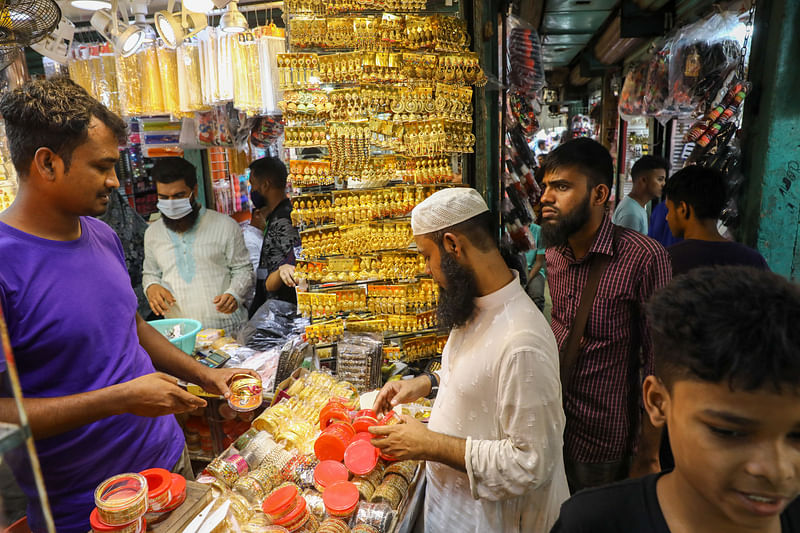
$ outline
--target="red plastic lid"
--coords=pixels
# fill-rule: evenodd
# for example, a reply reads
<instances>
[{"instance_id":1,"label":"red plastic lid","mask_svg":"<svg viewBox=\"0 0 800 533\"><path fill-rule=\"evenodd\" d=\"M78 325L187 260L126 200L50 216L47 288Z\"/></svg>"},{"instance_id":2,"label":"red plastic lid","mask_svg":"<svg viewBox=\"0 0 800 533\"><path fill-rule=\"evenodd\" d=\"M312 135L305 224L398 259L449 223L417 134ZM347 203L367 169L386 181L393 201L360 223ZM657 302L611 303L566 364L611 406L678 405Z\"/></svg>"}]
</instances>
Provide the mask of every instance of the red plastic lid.
<instances>
[{"instance_id":1,"label":"red plastic lid","mask_svg":"<svg viewBox=\"0 0 800 533\"><path fill-rule=\"evenodd\" d=\"M357 440L369 442L374 438L376 438L375 436L368 432L358 432L353 439L353 441L357 441Z\"/></svg>"},{"instance_id":2,"label":"red plastic lid","mask_svg":"<svg viewBox=\"0 0 800 533\"><path fill-rule=\"evenodd\" d=\"M172 506L177 499L182 495L185 501L186 487L186 480L181 474L172 473L171 476L172 480L170 488L170 492L172 499L169 506Z\"/></svg>"},{"instance_id":3,"label":"red plastic lid","mask_svg":"<svg viewBox=\"0 0 800 533\"><path fill-rule=\"evenodd\" d=\"M161 511L160 512L165 514L173 511L182 505L186 500L186 494L185 492L178 495L179 496L174 496L169 505L169 506Z\"/></svg>"},{"instance_id":4,"label":"red plastic lid","mask_svg":"<svg viewBox=\"0 0 800 533\"><path fill-rule=\"evenodd\" d=\"M317 458L321 461L331 460L337 462L341 462L344 457L344 453L349 442L345 442L337 436L329 433L322 433L317 439L314 445L314 451Z\"/></svg>"},{"instance_id":5,"label":"red plastic lid","mask_svg":"<svg viewBox=\"0 0 800 533\"><path fill-rule=\"evenodd\" d=\"M147 500L154 500L161 496L170 489L172 482L172 474L165 469L159 468L150 468L139 473L147 480L148 489Z\"/></svg>"},{"instance_id":6,"label":"red plastic lid","mask_svg":"<svg viewBox=\"0 0 800 533\"><path fill-rule=\"evenodd\" d=\"M379 455L379 450L365 440L355 440L347 448L344 455L344 461L346 466L353 474L361 476L366 475L372 471L377 464Z\"/></svg>"},{"instance_id":7,"label":"red plastic lid","mask_svg":"<svg viewBox=\"0 0 800 533\"><path fill-rule=\"evenodd\" d=\"M304 498L297 498L297 504L293 510L283 517L274 520L275 525L290 526L301 525L295 523L300 521L304 514L306 514L306 508L307 504ZM288 529L294 529L292 527Z\"/></svg>"},{"instance_id":8,"label":"red plastic lid","mask_svg":"<svg viewBox=\"0 0 800 533\"><path fill-rule=\"evenodd\" d=\"M351 423L339 421L335 421L328 426L327 431L333 431L342 432L347 435L347 439L350 440L355 436L356 432Z\"/></svg>"},{"instance_id":9,"label":"red plastic lid","mask_svg":"<svg viewBox=\"0 0 800 533\"><path fill-rule=\"evenodd\" d=\"M298 494L297 486L293 485L287 485L272 492L265 500L262 505L262 509L265 514L274 516L285 512L294 503L297 498Z\"/></svg>"},{"instance_id":10,"label":"red plastic lid","mask_svg":"<svg viewBox=\"0 0 800 533\"><path fill-rule=\"evenodd\" d=\"M369 427L375 426L379 425L379 424L376 418L369 416L362 416L355 419L353 423L353 427L357 432L368 432Z\"/></svg>"},{"instance_id":11,"label":"red plastic lid","mask_svg":"<svg viewBox=\"0 0 800 533\"><path fill-rule=\"evenodd\" d=\"M339 421L349 423L351 419L349 411L343 406L339 404L329 404L320 412L320 430L324 429L336 421Z\"/></svg>"},{"instance_id":12,"label":"red plastic lid","mask_svg":"<svg viewBox=\"0 0 800 533\"><path fill-rule=\"evenodd\" d=\"M372 409L362 409L357 412L355 416L357 418L366 416L377 419L377 413Z\"/></svg>"},{"instance_id":13,"label":"red plastic lid","mask_svg":"<svg viewBox=\"0 0 800 533\"><path fill-rule=\"evenodd\" d=\"M90 524L93 531L100 532L109 531L107 532L120 531L126 529L132 524L138 521L138 519L130 523L124 525L112 526L105 524L100 518L96 506L90 514ZM144 530L144 518L142 518L143 524L142 530Z\"/></svg>"},{"instance_id":14,"label":"red plastic lid","mask_svg":"<svg viewBox=\"0 0 800 533\"><path fill-rule=\"evenodd\" d=\"M339 481L347 481L349 478L348 470L345 466L338 462L330 460L322 460L317 466L314 471L314 480L316 484L323 488L325 488Z\"/></svg>"},{"instance_id":15,"label":"red plastic lid","mask_svg":"<svg viewBox=\"0 0 800 533\"><path fill-rule=\"evenodd\" d=\"M359 495L358 488L352 482L342 481L327 487L323 495L323 501L326 508L335 513L340 514L349 511L357 506L359 499Z\"/></svg>"}]
</instances>

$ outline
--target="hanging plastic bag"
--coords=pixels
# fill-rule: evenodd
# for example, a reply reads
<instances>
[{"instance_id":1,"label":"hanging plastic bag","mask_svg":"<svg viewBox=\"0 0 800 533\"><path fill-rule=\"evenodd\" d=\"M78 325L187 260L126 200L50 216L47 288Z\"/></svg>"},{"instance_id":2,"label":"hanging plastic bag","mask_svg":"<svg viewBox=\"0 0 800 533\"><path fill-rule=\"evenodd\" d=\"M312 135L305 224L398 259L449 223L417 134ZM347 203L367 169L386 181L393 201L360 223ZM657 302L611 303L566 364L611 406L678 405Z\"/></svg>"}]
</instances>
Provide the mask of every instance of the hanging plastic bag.
<instances>
[{"instance_id":1,"label":"hanging plastic bag","mask_svg":"<svg viewBox=\"0 0 800 533\"><path fill-rule=\"evenodd\" d=\"M651 60L648 66L647 76L643 98L644 115L658 118L661 122L665 122L672 118L665 110L666 101L669 95L669 82L668 77L672 42L668 41L654 56Z\"/></svg>"},{"instance_id":2,"label":"hanging plastic bag","mask_svg":"<svg viewBox=\"0 0 800 533\"><path fill-rule=\"evenodd\" d=\"M100 100L113 112L117 114L121 113L119 98L119 94L116 69L116 62L114 52L110 46L106 44L100 48L100 57L102 65L103 77L103 92Z\"/></svg>"},{"instance_id":3,"label":"hanging plastic bag","mask_svg":"<svg viewBox=\"0 0 800 533\"><path fill-rule=\"evenodd\" d=\"M231 41L231 55L233 60L234 84L234 96L233 101L236 108L250 115L257 115L262 111L261 76L258 55L258 43L254 36L251 32L243 32Z\"/></svg>"},{"instance_id":4,"label":"hanging plastic bag","mask_svg":"<svg viewBox=\"0 0 800 533\"><path fill-rule=\"evenodd\" d=\"M216 115L216 111L214 110L204 112L198 112L194 121L196 129L196 139L199 144L211 146L215 145L219 145L219 140L217 136Z\"/></svg>"},{"instance_id":5,"label":"hanging plastic bag","mask_svg":"<svg viewBox=\"0 0 800 533\"><path fill-rule=\"evenodd\" d=\"M250 142L255 146L261 148L265 148L278 141L283 133L283 124L280 116L262 116L256 120L251 132Z\"/></svg>"},{"instance_id":6,"label":"hanging plastic bag","mask_svg":"<svg viewBox=\"0 0 800 533\"><path fill-rule=\"evenodd\" d=\"M157 52L154 44L142 46L135 55L138 62L138 76L127 79L124 83L131 83L135 84L137 80L141 80L142 115L154 115L163 114L165 110Z\"/></svg>"},{"instance_id":7,"label":"hanging plastic bag","mask_svg":"<svg viewBox=\"0 0 800 533\"><path fill-rule=\"evenodd\" d=\"M619 104L619 113L622 119L628 121L635 117L639 117L644 115L644 103L643 99L645 92L648 72L650 64L649 62L644 62L637 65L626 75L620 95Z\"/></svg>"},{"instance_id":8,"label":"hanging plastic bag","mask_svg":"<svg viewBox=\"0 0 800 533\"><path fill-rule=\"evenodd\" d=\"M200 48L201 84L204 105L210 107L219 103L219 89L217 59L217 41L216 36L218 32L215 28L207 28L197 35Z\"/></svg>"},{"instance_id":9,"label":"hanging plastic bag","mask_svg":"<svg viewBox=\"0 0 800 533\"><path fill-rule=\"evenodd\" d=\"M509 91L508 100L508 110L512 123L519 124L521 130L528 141L532 141L535 134L540 128L537 118L537 114L541 112L541 106L536 97L529 96L519 91Z\"/></svg>"},{"instance_id":10,"label":"hanging plastic bag","mask_svg":"<svg viewBox=\"0 0 800 533\"><path fill-rule=\"evenodd\" d=\"M129 83L129 80L136 80L138 76L138 58L134 55L124 57L115 53L114 60L117 79L119 106L120 114L125 117L141 115L141 83Z\"/></svg>"},{"instance_id":11,"label":"hanging plastic bag","mask_svg":"<svg viewBox=\"0 0 800 533\"><path fill-rule=\"evenodd\" d=\"M736 15L716 13L709 18L689 26L680 31L674 40L672 59L669 70L669 96L666 103L666 110L674 116L687 117L703 111L702 107L718 92L726 77L738 66L740 58L740 44L730 36L732 30L738 23Z\"/></svg>"},{"instance_id":12,"label":"hanging plastic bag","mask_svg":"<svg viewBox=\"0 0 800 533\"><path fill-rule=\"evenodd\" d=\"M519 91L526 94L533 94L540 90L545 84L545 76L542 59L541 40L535 29L525 21L513 15L509 15L507 20L508 32L507 46L508 50L507 63L509 83Z\"/></svg>"},{"instance_id":13,"label":"hanging plastic bag","mask_svg":"<svg viewBox=\"0 0 800 533\"><path fill-rule=\"evenodd\" d=\"M88 62L90 51L89 46L81 46L73 49L68 66L69 75L72 80L90 93L92 90L92 80Z\"/></svg>"},{"instance_id":14,"label":"hanging plastic bag","mask_svg":"<svg viewBox=\"0 0 800 533\"><path fill-rule=\"evenodd\" d=\"M259 66L262 73L261 78L262 109L265 114L272 114L281 113L277 105L283 98L283 92L280 87L277 64L277 55L285 52L285 39L276 35L279 29L269 26L265 28L259 28L258 47Z\"/></svg>"},{"instance_id":15,"label":"hanging plastic bag","mask_svg":"<svg viewBox=\"0 0 800 533\"><path fill-rule=\"evenodd\" d=\"M238 34L230 34L219 31L215 33L217 42L216 51L216 55L218 79L218 100L216 103L226 103L234 100L234 82L235 74L233 58L233 50L238 39Z\"/></svg>"},{"instance_id":16,"label":"hanging plastic bag","mask_svg":"<svg viewBox=\"0 0 800 533\"><path fill-rule=\"evenodd\" d=\"M179 108L182 113L189 113L205 109L203 102L200 57L200 47L198 42L194 39L187 41L185 40L177 50L178 79L179 95Z\"/></svg>"}]
</instances>

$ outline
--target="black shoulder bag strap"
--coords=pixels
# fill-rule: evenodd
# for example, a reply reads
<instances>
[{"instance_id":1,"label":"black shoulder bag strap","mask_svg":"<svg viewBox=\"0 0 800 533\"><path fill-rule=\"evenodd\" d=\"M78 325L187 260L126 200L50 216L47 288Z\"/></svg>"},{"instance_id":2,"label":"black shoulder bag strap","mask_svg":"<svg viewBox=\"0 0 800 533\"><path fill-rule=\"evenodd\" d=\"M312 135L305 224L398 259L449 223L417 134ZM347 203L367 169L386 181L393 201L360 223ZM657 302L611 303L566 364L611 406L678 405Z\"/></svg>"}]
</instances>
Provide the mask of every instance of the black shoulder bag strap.
<instances>
[{"instance_id":1,"label":"black shoulder bag strap","mask_svg":"<svg viewBox=\"0 0 800 533\"><path fill-rule=\"evenodd\" d=\"M581 342L584 335L593 303L595 299L599 283L612 257L604 254L595 254L592 258L586 283L581 293L579 305L560 354L560 371L562 387L566 387L571 382L580 352ZM618 226L614 226L613 239L613 244L616 245L617 238L619 231Z\"/></svg>"}]
</instances>

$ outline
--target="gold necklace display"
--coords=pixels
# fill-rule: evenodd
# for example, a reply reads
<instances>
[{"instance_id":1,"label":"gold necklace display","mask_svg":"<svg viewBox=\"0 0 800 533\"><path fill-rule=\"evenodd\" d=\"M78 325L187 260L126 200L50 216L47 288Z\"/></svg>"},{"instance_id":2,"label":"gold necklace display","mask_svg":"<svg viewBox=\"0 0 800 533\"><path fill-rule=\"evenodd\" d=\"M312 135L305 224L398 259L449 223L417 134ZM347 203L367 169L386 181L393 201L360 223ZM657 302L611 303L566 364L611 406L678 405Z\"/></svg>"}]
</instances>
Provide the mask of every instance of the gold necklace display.
<instances>
[{"instance_id":1,"label":"gold necklace display","mask_svg":"<svg viewBox=\"0 0 800 533\"><path fill-rule=\"evenodd\" d=\"M293 189L291 222L300 230L301 243L295 274L303 288L298 293L298 310L312 321L305 334L314 344L335 342L344 330L416 336L436 325L435 307L438 301L438 286L426 275L425 259L414 249L409 217L413 208L434 192L460 182L461 154L474 151L472 87L486 82L476 54L469 51L470 39L464 19L451 13L420 13L427 8L425 0L290 0L286 2L289 52L277 56L278 81L284 97L278 104L286 121L284 146L289 150L289 181ZM416 358L437 353L437 337L428 335L424 340L398 345L398 352Z\"/></svg>"}]
</instances>

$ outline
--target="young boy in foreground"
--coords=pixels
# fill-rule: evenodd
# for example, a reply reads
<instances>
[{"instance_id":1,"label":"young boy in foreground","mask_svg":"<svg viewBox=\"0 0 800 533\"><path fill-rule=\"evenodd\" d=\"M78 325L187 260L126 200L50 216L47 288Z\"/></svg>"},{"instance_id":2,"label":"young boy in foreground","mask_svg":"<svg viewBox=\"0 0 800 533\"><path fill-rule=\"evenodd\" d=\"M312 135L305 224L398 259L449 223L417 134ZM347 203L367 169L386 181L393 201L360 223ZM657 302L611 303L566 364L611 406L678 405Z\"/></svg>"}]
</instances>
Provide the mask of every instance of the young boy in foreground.
<instances>
[{"instance_id":1,"label":"young boy in foreground","mask_svg":"<svg viewBox=\"0 0 800 533\"><path fill-rule=\"evenodd\" d=\"M646 377L643 389L645 410L656 427L668 424L675 461L674 470L578 493L562 506L561 515L551 533L653 532L658 533L775 533L800 532L800 468L800 287L775 274L748 267L701 268L678 278L652 298L647 310L655 347L656 375Z\"/></svg>"}]
</instances>

